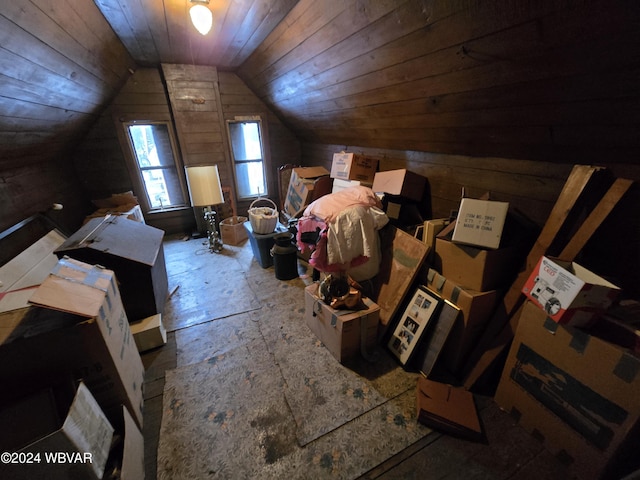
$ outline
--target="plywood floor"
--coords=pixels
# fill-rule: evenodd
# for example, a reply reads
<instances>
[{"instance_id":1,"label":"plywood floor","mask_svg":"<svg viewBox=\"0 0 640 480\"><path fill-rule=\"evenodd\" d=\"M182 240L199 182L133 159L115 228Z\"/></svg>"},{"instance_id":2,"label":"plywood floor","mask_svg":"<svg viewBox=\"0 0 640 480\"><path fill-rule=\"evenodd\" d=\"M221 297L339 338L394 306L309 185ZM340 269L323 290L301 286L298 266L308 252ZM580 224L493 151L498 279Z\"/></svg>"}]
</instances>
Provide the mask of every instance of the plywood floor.
<instances>
[{"instance_id":1,"label":"plywood floor","mask_svg":"<svg viewBox=\"0 0 640 480\"><path fill-rule=\"evenodd\" d=\"M521 479L550 480L567 478L567 473L561 464L524 430L517 425L487 397L476 397L488 443L477 443L458 439L445 435L430 435L373 469L362 477L368 479L424 479L437 478L458 479ZM168 333L167 345L141 355L146 369L144 426L146 479L155 480L158 439L162 416L162 399L165 371L178 365L180 351L185 351L185 346L177 349L175 330ZM184 294L190 289L198 293L202 288L202 276L185 274L185 270L198 270L197 262L211 262L216 260L208 253L204 255L194 255L194 249L202 250L198 240L184 241L178 238L167 238L165 242L165 254L169 279L170 291L177 287L175 279L180 276L179 290ZM253 258L250 245L246 243L240 247L229 247L239 256L242 267L260 274L273 275L273 267L264 270ZM177 330L194 327L187 322L171 327ZM176 304L172 303L172 317L180 317L180 310L175 310ZM184 306L186 315L193 317L193 311ZM233 276L227 276L225 281L233 282ZM305 269L306 265L302 263L300 268Z\"/></svg>"}]
</instances>

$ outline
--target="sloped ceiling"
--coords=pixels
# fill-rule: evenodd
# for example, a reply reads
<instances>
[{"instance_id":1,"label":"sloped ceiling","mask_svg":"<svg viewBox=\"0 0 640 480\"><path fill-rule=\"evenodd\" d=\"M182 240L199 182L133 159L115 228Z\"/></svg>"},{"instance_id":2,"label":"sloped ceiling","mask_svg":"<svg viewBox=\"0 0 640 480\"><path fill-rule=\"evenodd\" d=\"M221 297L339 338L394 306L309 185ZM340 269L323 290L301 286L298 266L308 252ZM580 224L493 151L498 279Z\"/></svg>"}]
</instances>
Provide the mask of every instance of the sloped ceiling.
<instances>
[{"instance_id":1,"label":"sloped ceiling","mask_svg":"<svg viewBox=\"0 0 640 480\"><path fill-rule=\"evenodd\" d=\"M93 0L136 62L140 65L156 66L161 63L172 63L216 66L221 69L235 69L241 65L283 19L298 0L210 0L207 6L213 13L213 26L210 33L205 36L198 34L190 22L189 9L194 4L187 0Z\"/></svg>"}]
</instances>

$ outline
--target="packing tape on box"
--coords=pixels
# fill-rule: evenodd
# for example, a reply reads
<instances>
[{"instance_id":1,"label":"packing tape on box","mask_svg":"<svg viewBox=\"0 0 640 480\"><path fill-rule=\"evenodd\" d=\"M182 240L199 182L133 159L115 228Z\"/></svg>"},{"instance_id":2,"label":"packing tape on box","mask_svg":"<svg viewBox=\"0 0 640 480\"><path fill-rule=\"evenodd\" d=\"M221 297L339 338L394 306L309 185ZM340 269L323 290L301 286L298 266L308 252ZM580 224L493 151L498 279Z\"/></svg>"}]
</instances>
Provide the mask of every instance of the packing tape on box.
<instances>
[{"instance_id":1,"label":"packing tape on box","mask_svg":"<svg viewBox=\"0 0 640 480\"><path fill-rule=\"evenodd\" d=\"M442 291L446 282L446 278L438 273L433 269L429 269L427 276L428 282L436 289L438 293L442 293ZM449 300L451 302L457 306L458 302L459 296L462 290L462 288L457 285L455 285L452 290Z\"/></svg>"},{"instance_id":2,"label":"packing tape on box","mask_svg":"<svg viewBox=\"0 0 640 480\"><path fill-rule=\"evenodd\" d=\"M104 267L97 265L93 265L90 270L69 261L69 257L66 256L61 259L52 270L51 274L71 282L83 284L95 288L104 292L108 292L108 288L101 288L96 285L99 280L112 280L112 275L103 273ZM77 281L79 279L69 278L61 274L62 268L68 268L79 272L86 273L86 275L82 281Z\"/></svg>"},{"instance_id":3,"label":"packing tape on box","mask_svg":"<svg viewBox=\"0 0 640 480\"><path fill-rule=\"evenodd\" d=\"M632 383L640 372L640 359L632 354L625 352L621 352L621 356L616 365L612 373L617 377L627 383ZM583 354L586 350L590 341L591 337L588 333L578 329L572 329L571 334L571 340L569 346L579 354ZM547 316L542 327L554 335L560 325Z\"/></svg>"}]
</instances>

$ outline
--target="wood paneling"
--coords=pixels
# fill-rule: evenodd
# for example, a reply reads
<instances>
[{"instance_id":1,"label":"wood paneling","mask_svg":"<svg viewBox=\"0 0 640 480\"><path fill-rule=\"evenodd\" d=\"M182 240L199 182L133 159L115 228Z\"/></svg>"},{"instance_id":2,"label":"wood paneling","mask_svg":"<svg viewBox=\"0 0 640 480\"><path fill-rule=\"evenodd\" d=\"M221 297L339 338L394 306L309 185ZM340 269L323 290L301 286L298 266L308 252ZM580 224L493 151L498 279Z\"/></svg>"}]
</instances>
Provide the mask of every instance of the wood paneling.
<instances>
[{"instance_id":1,"label":"wood paneling","mask_svg":"<svg viewBox=\"0 0 640 480\"><path fill-rule=\"evenodd\" d=\"M22 0L18 2L3 2L0 8L0 142L0 230L40 211L47 211L52 203L61 203L66 207L55 216L65 229L73 231L90 208L70 159L77 143L88 130L121 87L134 63L110 27L93 3L77 0Z\"/></svg>"},{"instance_id":2,"label":"wood paneling","mask_svg":"<svg viewBox=\"0 0 640 480\"><path fill-rule=\"evenodd\" d=\"M448 2L350 2L320 11L320 2L301 0L280 25L239 69L238 74L304 141L414 151L536 160L555 163L637 163L640 141L635 133L640 120L638 66L640 5L632 2L595 0L565 0L557 2L470 1Z\"/></svg>"},{"instance_id":3,"label":"wood paneling","mask_svg":"<svg viewBox=\"0 0 640 480\"><path fill-rule=\"evenodd\" d=\"M133 57L139 65L156 66L162 63L206 65L227 68L237 68L282 20L298 0L252 0L212 1L206 6L213 12L213 26L211 32L205 36L200 35L191 24L188 11L191 4L188 0L93 0Z\"/></svg>"}]
</instances>

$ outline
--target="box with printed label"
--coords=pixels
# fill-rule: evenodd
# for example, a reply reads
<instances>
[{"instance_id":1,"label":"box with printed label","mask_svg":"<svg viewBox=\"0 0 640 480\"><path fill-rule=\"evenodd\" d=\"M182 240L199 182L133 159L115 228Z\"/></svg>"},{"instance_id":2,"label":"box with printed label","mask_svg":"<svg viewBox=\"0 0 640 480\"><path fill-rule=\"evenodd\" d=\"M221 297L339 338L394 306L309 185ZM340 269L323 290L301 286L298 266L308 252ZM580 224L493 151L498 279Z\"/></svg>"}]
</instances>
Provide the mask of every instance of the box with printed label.
<instances>
[{"instance_id":1,"label":"box with printed label","mask_svg":"<svg viewBox=\"0 0 640 480\"><path fill-rule=\"evenodd\" d=\"M332 166L330 176L335 179L346 180L354 180L362 182L366 184L372 184L378 165L378 160L366 157L358 154L341 152L333 154Z\"/></svg>"},{"instance_id":2,"label":"box with printed label","mask_svg":"<svg viewBox=\"0 0 640 480\"><path fill-rule=\"evenodd\" d=\"M365 348L364 356L375 346L379 321L380 307L369 298L363 298L366 309L362 310L335 310L325 303L317 296L318 284L313 283L305 288L305 320L308 326L337 360L341 363L358 355ZM360 342L363 334L365 340Z\"/></svg>"},{"instance_id":3,"label":"box with printed label","mask_svg":"<svg viewBox=\"0 0 640 480\"><path fill-rule=\"evenodd\" d=\"M462 198L452 238L453 243L460 243L475 246L496 249L499 247L508 210L509 204L505 202L488 201L468 198Z\"/></svg>"},{"instance_id":4,"label":"box with printed label","mask_svg":"<svg viewBox=\"0 0 640 480\"><path fill-rule=\"evenodd\" d=\"M603 312L611 306L620 293L620 289L616 286L576 263L554 259L542 256L523 287L522 292L537 305L545 311L550 318L559 323L580 327L592 327Z\"/></svg>"},{"instance_id":5,"label":"box with printed label","mask_svg":"<svg viewBox=\"0 0 640 480\"><path fill-rule=\"evenodd\" d=\"M85 382L114 427L119 428L121 420L121 405L125 405L141 428L142 422L144 368L127 320L113 271L63 257L39 287L7 293L0 300L0 376L3 380L3 387L0 391L0 402L8 401L64 375L70 375Z\"/></svg>"},{"instance_id":6,"label":"box with printed label","mask_svg":"<svg viewBox=\"0 0 640 480\"><path fill-rule=\"evenodd\" d=\"M284 206L284 212L293 217L297 216L308 204L312 196L316 179L331 174L324 167L318 166L316 167L305 167L293 168L292 170Z\"/></svg>"},{"instance_id":7,"label":"box with printed label","mask_svg":"<svg viewBox=\"0 0 640 480\"><path fill-rule=\"evenodd\" d=\"M532 302L527 300L523 308L515 335L495 396L496 403L515 418L521 426L542 442L544 447L568 465L571 474L567 478L593 479L598 478L623 478L628 472L618 470L623 468L638 469L640 461L637 452L640 411L640 359L624 349L593 336L579 329L558 324Z\"/></svg>"}]
</instances>

